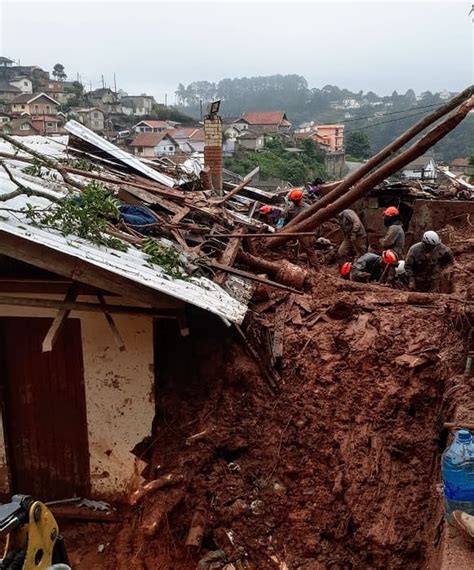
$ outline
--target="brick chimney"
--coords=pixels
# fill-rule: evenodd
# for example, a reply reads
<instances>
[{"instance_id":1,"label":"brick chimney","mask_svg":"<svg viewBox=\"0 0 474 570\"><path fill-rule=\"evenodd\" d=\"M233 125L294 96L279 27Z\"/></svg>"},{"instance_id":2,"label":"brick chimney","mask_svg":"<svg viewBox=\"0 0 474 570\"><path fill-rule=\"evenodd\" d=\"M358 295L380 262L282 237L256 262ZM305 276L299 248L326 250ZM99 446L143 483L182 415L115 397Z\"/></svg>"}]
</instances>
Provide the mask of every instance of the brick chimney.
<instances>
[{"instance_id":1,"label":"brick chimney","mask_svg":"<svg viewBox=\"0 0 474 570\"><path fill-rule=\"evenodd\" d=\"M204 163L205 167L209 167L209 172L213 188L219 195L223 195L223 177L222 170L223 166L222 147L222 121L220 116L216 114L210 114L204 118L204 133L205 137L204 156Z\"/></svg>"}]
</instances>

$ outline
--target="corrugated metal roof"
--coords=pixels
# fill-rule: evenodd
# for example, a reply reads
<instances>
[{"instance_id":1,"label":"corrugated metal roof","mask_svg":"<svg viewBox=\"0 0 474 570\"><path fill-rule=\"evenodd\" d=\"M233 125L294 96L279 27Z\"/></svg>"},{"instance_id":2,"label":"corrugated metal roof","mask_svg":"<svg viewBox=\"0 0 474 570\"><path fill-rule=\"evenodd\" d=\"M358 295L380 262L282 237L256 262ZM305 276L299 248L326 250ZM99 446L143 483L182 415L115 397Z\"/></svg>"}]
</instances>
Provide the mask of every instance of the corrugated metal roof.
<instances>
[{"instance_id":1,"label":"corrugated metal roof","mask_svg":"<svg viewBox=\"0 0 474 570\"><path fill-rule=\"evenodd\" d=\"M122 162L128 167L145 176L160 183L170 187L174 186L176 181L172 178L157 171L147 166L134 156L111 143L76 121L70 119L63 128L71 134L109 154L114 158Z\"/></svg>"},{"instance_id":2,"label":"corrugated metal roof","mask_svg":"<svg viewBox=\"0 0 474 570\"><path fill-rule=\"evenodd\" d=\"M232 322L241 323L245 315L247 307L234 298L212 281L206 278L192 278L188 281L170 278L160 267L148 265L145 255L131 245L127 252L121 252L113 249L97 246L74 236L64 236L53 230L33 226L20 211L28 204L34 207L46 208L51 202L46 198L22 195L0 203L0 232L5 232L82 260L94 266L99 267L156 291L183 301L208 311ZM30 188L43 191L57 197L57 183L25 175L20 170L26 165L13 161L9 161L13 175ZM16 189L4 170L0 168L0 195L8 193ZM42 151L47 147L52 155L59 150L54 143L43 140ZM25 138L38 139L43 137L20 137L23 143ZM5 149L6 142L2 141L1 147ZM7 151L13 152L10 145ZM2 208L16 211L7 211Z\"/></svg>"}]
</instances>

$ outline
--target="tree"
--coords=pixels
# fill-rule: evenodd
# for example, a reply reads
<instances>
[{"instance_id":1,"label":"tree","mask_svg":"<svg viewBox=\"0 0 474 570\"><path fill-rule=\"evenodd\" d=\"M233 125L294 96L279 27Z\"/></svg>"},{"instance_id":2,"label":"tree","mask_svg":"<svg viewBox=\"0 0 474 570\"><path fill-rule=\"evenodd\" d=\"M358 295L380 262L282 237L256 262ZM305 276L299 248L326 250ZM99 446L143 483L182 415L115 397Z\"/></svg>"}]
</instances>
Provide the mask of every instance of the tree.
<instances>
[{"instance_id":1,"label":"tree","mask_svg":"<svg viewBox=\"0 0 474 570\"><path fill-rule=\"evenodd\" d=\"M67 75L64 70L64 66L62 64L58 63L54 65L52 75L59 81L64 81L67 77Z\"/></svg>"},{"instance_id":2,"label":"tree","mask_svg":"<svg viewBox=\"0 0 474 570\"><path fill-rule=\"evenodd\" d=\"M469 165L474 166L474 154L470 156L469 161Z\"/></svg>"},{"instance_id":3,"label":"tree","mask_svg":"<svg viewBox=\"0 0 474 570\"><path fill-rule=\"evenodd\" d=\"M347 134L345 145L346 153L359 159L365 159L370 157L371 153L371 147L369 138L366 133L359 131L354 131Z\"/></svg>"}]
</instances>

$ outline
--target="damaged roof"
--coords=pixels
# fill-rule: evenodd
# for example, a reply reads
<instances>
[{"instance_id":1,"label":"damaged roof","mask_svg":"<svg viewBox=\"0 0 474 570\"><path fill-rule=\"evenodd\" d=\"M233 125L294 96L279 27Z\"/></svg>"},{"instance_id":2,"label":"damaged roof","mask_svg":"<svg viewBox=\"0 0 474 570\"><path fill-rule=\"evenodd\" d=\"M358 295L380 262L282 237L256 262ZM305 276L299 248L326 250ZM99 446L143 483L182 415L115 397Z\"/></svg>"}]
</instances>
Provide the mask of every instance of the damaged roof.
<instances>
[{"instance_id":1,"label":"damaged roof","mask_svg":"<svg viewBox=\"0 0 474 570\"><path fill-rule=\"evenodd\" d=\"M42 208L48 207L52 203L46 198L21 194L1 202L0 208L0 243L3 235L13 236L32 245L44 247L52 253L59 252L70 258L77 259L91 267L125 278L129 282L185 302L205 310L234 323L241 323L246 313L247 307L229 294L222 287L205 277L191 277L188 281L170 277L160 266L150 264L143 252L131 244L126 252L94 244L72 235L64 235L52 229L33 225L22 211L29 205ZM58 183L47 179L29 176L23 172L25 164L14 160L9 160L8 165L15 179L33 190L44 192L53 197L63 197L67 195ZM45 137L36 136L32 137L21 137L21 142L49 156L59 157L61 153L65 156L65 147L59 143ZM18 188L10 179L6 171L0 168L0 196L13 192ZM0 141L0 151L12 153L15 149L5 141ZM81 280L80 270L77 280Z\"/></svg>"}]
</instances>

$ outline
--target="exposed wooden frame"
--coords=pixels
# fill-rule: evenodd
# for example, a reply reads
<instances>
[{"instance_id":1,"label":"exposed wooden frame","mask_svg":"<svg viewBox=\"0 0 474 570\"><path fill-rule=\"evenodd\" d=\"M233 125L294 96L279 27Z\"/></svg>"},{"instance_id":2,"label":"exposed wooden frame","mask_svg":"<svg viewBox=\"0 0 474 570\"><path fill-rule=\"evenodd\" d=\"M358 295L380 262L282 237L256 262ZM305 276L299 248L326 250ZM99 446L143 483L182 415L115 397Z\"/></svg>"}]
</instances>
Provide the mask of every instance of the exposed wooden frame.
<instances>
[{"instance_id":1,"label":"exposed wooden frame","mask_svg":"<svg viewBox=\"0 0 474 570\"><path fill-rule=\"evenodd\" d=\"M74 311L87 312L95 312L104 313L104 307L97 303L72 301L66 301L47 299L40 299L28 297L0 296L0 305L4 305L42 308ZM179 309L153 308L136 307L123 305L107 305L106 310L108 313L117 314L142 315L149 316L155 318L173 319L177 317L180 311Z\"/></svg>"},{"instance_id":2,"label":"exposed wooden frame","mask_svg":"<svg viewBox=\"0 0 474 570\"><path fill-rule=\"evenodd\" d=\"M105 310L104 315L111 331L115 342L118 347L120 351L124 351L126 349L125 344L122 338L114 320L110 313L108 311L108 307L106 303L105 299L101 292L97 292L97 297L101 306Z\"/></svg>"},{"instance_id":3,"label":"exposed wooden frame","mask_svg":"<svg viewBox=\"0 0 474 570\"><path fill-rule=\"evenodd\" d=\"M57 314L43 340L42 345L42 352L52 352L56 339L64 322L68 317L70 313L70 309L59 309ZM64 302L74 302L77 296L77 291L75 285L72 283L64 299Z\"/></svg>"},{"instance_id":4,"label":"exposed wooden frame","mask_svg":"<svg viewBox=\"0 0 474 570\"><path fill-rule=\"evenodd\" d=\"M113 293L135 301L141 302L156 308L165 307L184 307L184 302L175 300L164 294L150 289L144 285L133 282L122 276L112 273L105 269L93 265L85 260L71 256L63 252L49 248L43 245L0 230L0 253L11 257L13 253L15 258L72 280L87 284L95 288Z\"/></svg>"}]
</instances>

